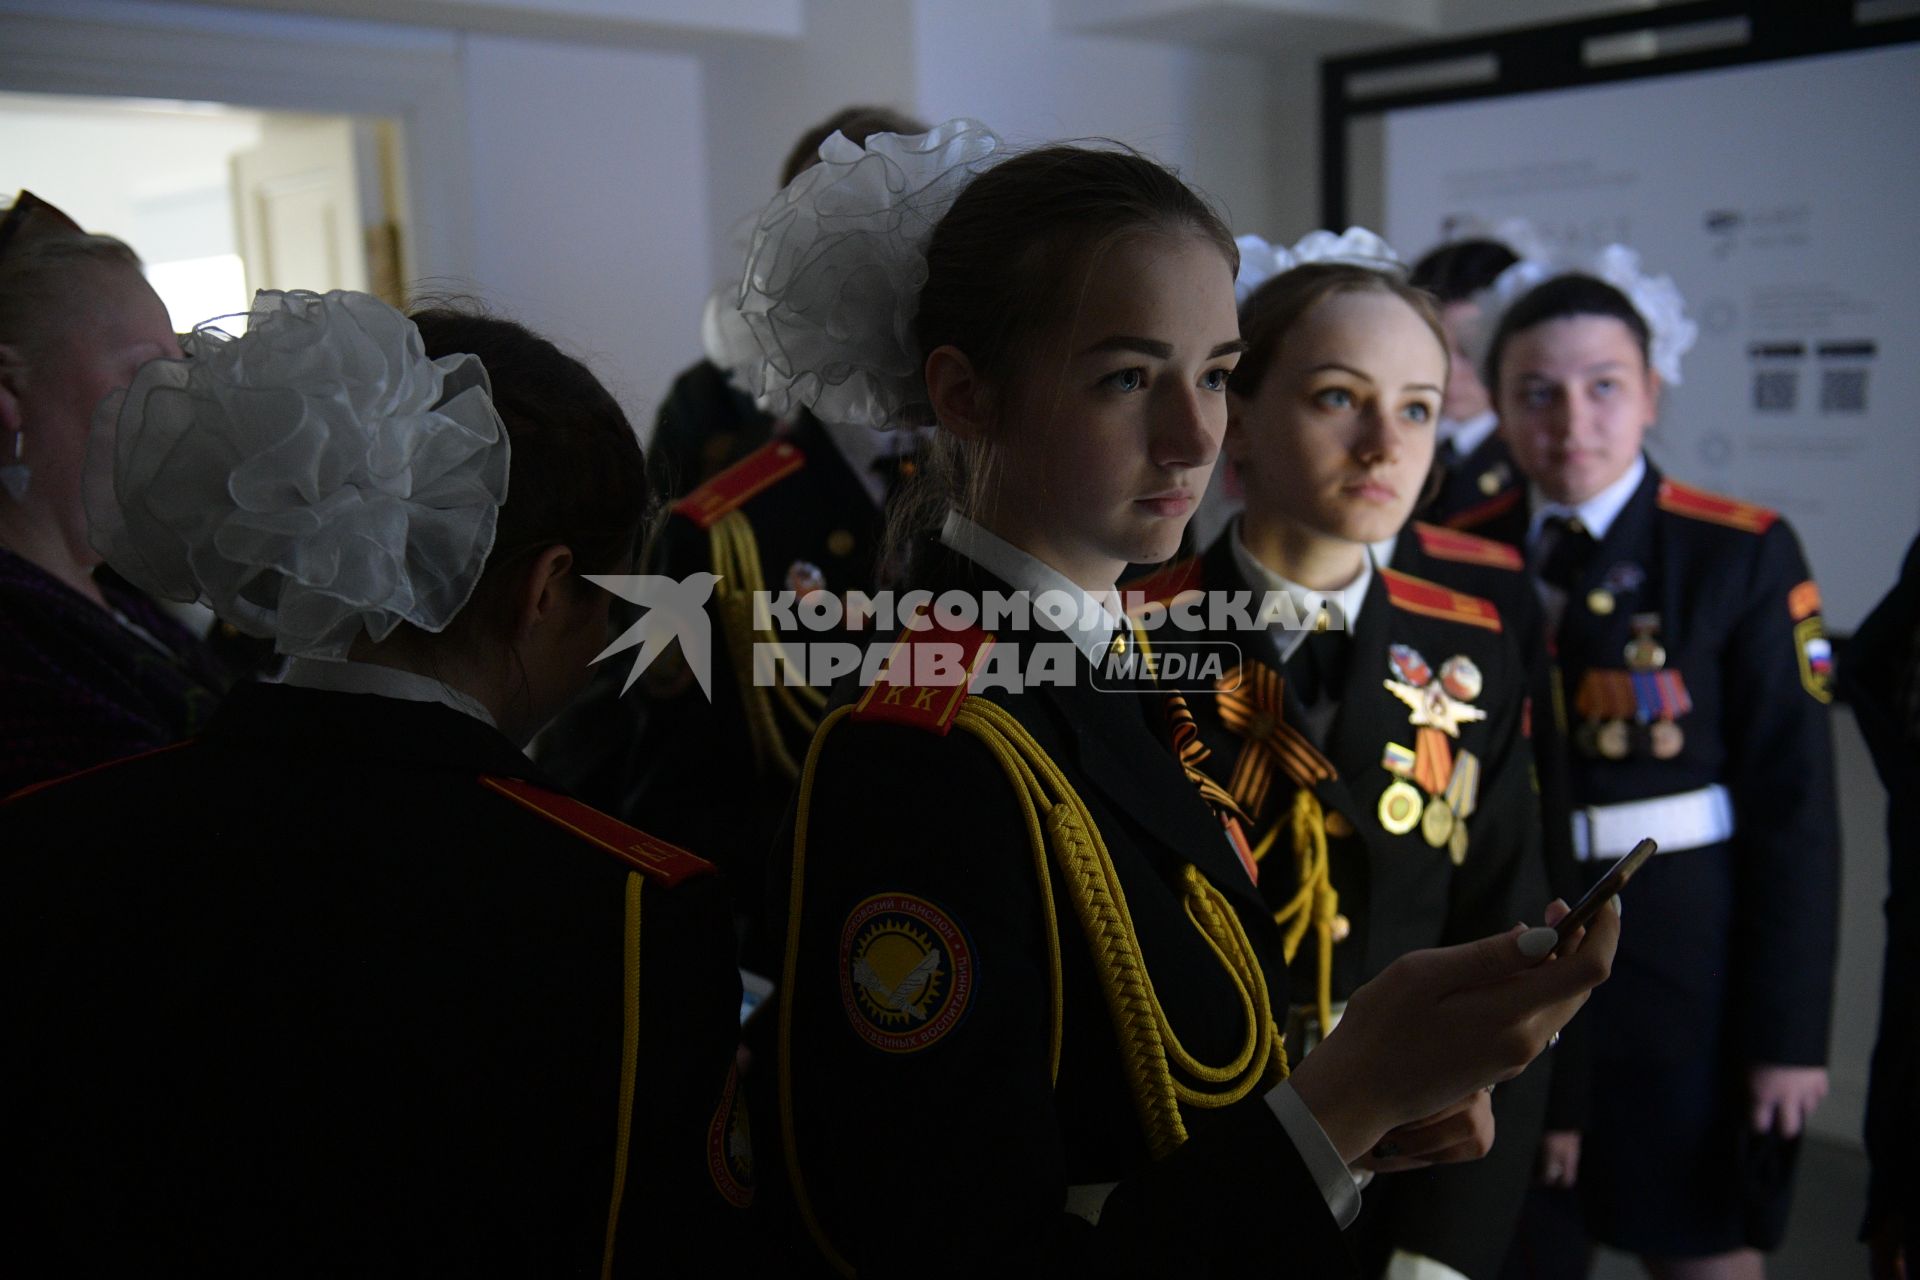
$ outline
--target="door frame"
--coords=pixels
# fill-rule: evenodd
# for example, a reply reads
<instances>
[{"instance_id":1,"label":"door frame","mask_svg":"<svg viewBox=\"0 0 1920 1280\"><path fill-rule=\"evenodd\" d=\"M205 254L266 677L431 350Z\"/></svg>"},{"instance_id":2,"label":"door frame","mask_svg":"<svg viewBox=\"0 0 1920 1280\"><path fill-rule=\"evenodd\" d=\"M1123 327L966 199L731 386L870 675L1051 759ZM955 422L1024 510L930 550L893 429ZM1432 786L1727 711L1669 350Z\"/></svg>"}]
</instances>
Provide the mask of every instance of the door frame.
<instances>
[{"instance_id":1,"label":"door frame","mask_svg":"<svg viewBox=\"0 0 1920 1280\"><path fill-rule=\"evenodd\" d=\"M367 22L108 0L0 0L0 89L14 92L217 102L263 110L389 117L401 128L412 277L458 292L473 280L473 187L463 74L463 38L460 33Z\"/></svg>"}]
</instances>

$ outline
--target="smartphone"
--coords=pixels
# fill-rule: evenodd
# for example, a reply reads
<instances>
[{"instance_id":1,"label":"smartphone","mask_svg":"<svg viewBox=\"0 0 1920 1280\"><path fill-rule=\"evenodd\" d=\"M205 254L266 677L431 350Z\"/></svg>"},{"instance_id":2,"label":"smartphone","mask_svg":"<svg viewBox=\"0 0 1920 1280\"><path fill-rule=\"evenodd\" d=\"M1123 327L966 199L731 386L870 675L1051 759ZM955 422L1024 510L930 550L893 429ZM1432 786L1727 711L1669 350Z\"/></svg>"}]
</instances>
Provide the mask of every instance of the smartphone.
<instances>
[{"instance_id":1,"label":"smartphone","mask_svg":"<svg viewBox=\"0 0 1920 1280\"><path fill-rule=\"evenodd\" d=\"M1587 925L1599 911L1657 851L1657 844L1652 838L1644 838L1604 876L1592 886L1559 922L1556 927L1560 939L1552 952L1557 955L1576 932Z\"/></svg>"}]
</instances>

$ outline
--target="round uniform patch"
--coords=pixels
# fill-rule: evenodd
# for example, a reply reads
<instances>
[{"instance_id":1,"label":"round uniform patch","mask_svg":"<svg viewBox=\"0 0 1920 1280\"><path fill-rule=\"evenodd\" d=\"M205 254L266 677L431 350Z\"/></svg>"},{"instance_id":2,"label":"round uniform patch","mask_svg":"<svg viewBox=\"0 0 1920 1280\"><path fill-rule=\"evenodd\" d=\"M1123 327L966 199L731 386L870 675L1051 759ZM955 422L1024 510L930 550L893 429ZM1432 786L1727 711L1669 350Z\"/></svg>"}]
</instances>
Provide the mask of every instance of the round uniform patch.
<instances>
[{"instance_id":1,"label":"round uniform patch","mask_svg":"<svg viewBox=\"0 0 1920 1280\"><path fill-rule=\"evenodd\" d=\"M842 931L839 950L841 999L853 1030L864 1042L889 1053L910 1053L933 1046L962 1020L971 1002L975 979L973 954L964 933L944 911L925 899L903 894L880 894L865 899L852 910Z\"/></svg>"},{"instance_id":2,"label":"round uniform patch","mask_svg":"<svg viewBox=\"0 0 1920 1280\"><path fill-rule=\"evenodd\" d=\"M754 1198L753 1154L747 1111L738 1095L736 1067L729 1066L723 1095L710 1122L707 1141L707 1152L710 1177L723 1199L736 1208L744 1209L750 1206Z\"/></svg>"}]
</instances>

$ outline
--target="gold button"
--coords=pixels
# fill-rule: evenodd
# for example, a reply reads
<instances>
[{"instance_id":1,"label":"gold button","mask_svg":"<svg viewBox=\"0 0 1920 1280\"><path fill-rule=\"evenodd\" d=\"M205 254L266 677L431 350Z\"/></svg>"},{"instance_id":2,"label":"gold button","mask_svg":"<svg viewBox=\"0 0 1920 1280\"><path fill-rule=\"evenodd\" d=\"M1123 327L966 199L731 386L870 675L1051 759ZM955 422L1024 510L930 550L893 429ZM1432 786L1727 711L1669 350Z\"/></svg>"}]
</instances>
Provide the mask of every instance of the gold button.
<instances>
[{"instance_id":1,"label":"gold button","mask_svg":"<svg viewBox=\"0 0 1920 1280\"><path fill-rule=\"evenodd\" d=\"M1353 825L1343 812L1335 811L1326 814L1325 821L1325 828L1328 835L1337 838L1344 838L1352 836L1356 830Z\"/></svg>"},{"instance_id":2,"label":"gold button","mask_svg":"<svg viewBox=\"0 0 1920 1280\"><path fill-rule=\"evenodd\" d=\"M1587 595L1586 600L1587 607L1590 612L1598 616L1606 616L1611 614L1615 607L1615 598L1610 592L1604 589L1595 589Z\"/></svg>"},{"instance_id":3,"label":"gold button","mask_svg":"<svg viewBox=\"0 0 1920 1280\"><path fill-rule=\"evenodd\" d=\"M1500 489L1501 481L1497 472L1490 470L1481 474L1476 482L1480 491L1484 496L1493 496Z\"/></svg>"},{"instance_id":4,"label":"gold button","mask_svg":"<svg viewBox=\"0 0 1920 1280\"><path fill-rule=\"evenodd\" d=\"M1343 941L1351 934L1351 924L1348 918L1342 913L1334 917L1331 923L1331 935L1334 942L1338 943Z\"/></svg>"},{"instance_id":5,"label":"gold button","mask_svg":"<svg viewBox=\"0 0 1920 1280\"><path fill-rule=\"evenodd\" d=\"M837 557L844 557L850 555L854 549L856 540L850 531L843 529L837 529L830 532L826 541L828 552Z\"/></svg>"}]
</instances>

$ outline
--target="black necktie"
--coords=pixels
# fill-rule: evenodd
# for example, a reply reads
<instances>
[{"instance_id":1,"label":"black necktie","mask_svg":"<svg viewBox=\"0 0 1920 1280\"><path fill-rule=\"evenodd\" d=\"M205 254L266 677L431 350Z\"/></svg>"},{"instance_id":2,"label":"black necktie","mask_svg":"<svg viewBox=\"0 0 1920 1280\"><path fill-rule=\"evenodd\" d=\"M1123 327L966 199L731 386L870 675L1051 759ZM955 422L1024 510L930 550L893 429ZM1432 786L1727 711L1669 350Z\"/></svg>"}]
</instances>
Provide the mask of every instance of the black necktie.
<instances>
[{"instance_id":1,"label":"black necktie","mask_svg":"<svg viewBox=\"0 0 1920 1280\"><path fill-rule=\"evenodd\" d=\"M1540 576L1543 581L1564 591L1570 591L1596 550L1597 542L1578 517L1551 516L1544 522L1543 529L1547 545L1546 555L1540 566Z\"/></svg>"},{"instance_id":2,"label":"black necktie","mask_svg":"<svg viewBox=\"0 0 1920 1280\"><path fill-rule=\"evenodd\" d=\"M1344 683L1347 654L1346 632L1332 630L1316 630L1308 633L1283 665L1283 672L1296 691L1304 708L1311 709L1325 699L1338 699Z\"/></svg>"}]
</instances>

